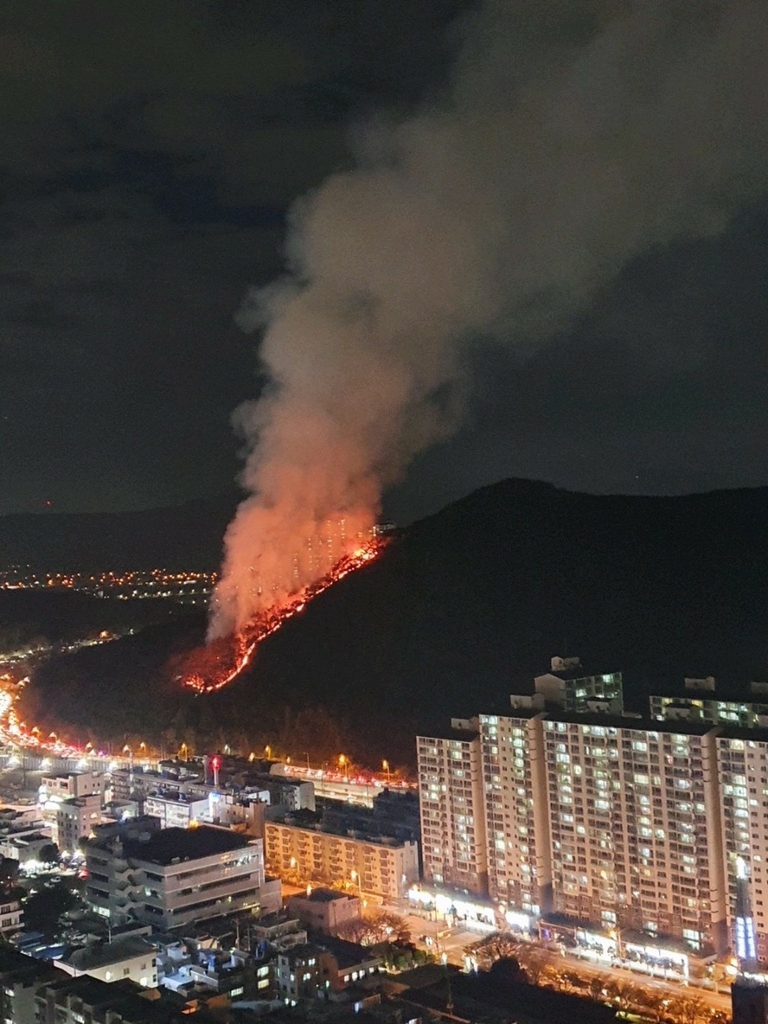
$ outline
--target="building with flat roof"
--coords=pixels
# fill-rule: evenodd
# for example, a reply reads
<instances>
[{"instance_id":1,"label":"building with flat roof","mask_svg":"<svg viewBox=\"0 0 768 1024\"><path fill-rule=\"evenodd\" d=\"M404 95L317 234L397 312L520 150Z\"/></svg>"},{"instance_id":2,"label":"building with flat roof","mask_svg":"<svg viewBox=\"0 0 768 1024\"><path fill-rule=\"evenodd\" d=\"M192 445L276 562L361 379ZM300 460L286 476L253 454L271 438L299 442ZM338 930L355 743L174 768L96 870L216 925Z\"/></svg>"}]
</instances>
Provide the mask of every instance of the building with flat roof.
<instances>
[{"instance_id":1,"label":"building with flat roof","mask_svg":"<svg viewBox=\"0 0 768 1024\"><path fill-rule=\"evenodd\" d=\"M98 792L83 796L69 798L58 803L52 828L52 838L57 844L61 852L73 852L78 850L81 840L90 836L94 826L101 822L101 796Z\"/></svg>"},{"instance_id":2,"label":"building with flat roof","mask_svg":"<svg viewBox=\"0 0 768 1024\"><path fill-rule=\"evenodd\" d=\"M718 772L714 736L709 726L692 723L652 723L602 716L551 716L543 721L547 778L554 911L571 917L598 923L604 929L635 928L654 935L666 935L686 941L695 950L722 950L728 945L720 831L711 825L719 821Z\"/></svg>"},{"instance_id":3,"label":"building with flat roof","mask_svg":"<svg viewBox=\"0 0 768 1024\"><path fill-rule=\"evenodd\" d=\"M443 733L417 736L417 755L419 780L423 871L425 882L449 886L479 894L486 892L488 874L485 805L483 769L478 719L466 721L453 719L451 728Z\"/></svg>"},{"instance_id":4,"label":"building with flat roof","mask_svg":"<svg viewBox=\"0 0 768 1024\"><path fill-rule=\"evenodd\" d=\"M266 904L269 909L280 900L279 883L265 881L262 841L221 828L202 826L188 829L172 828L130 836L129 827L124 827L112 838L91 840L86 845L86 864L89 874L85 896L95 911L118 923L134 920L161 929L173 929L191 922L247 909L257 911Z\"/></svg>"},{"instance_id":5,"label":"building with flat roof","mask_svg":"<svg viewBox=\"0 0 768 1024\"><path fill-rule=\"evenodd\" d=\"M209 815L209 797L194 797L179 793L172 795L150 795L144 798L144 813L158 818L161 822L161 828L188 828L191 822L199 822L207 820Z\"/></svg>"},{"instance_id":6,"label":"building with flat roof","mask_svg":"<svg viewBox=\"0 0 768 1024\"><path fill-rule=\"evenodd\" d=\"M545 703L569 712L603 711L620 715L623 711L623 677L621 672L605 673L589 673L577 657L552 657L550 671L534 679L535 694L542 697Z\"/></svg>"},{"instance_id":7,"label":"building with flat roof","mask_svg":"<svg viewBox=\"0 0 768 1024\"><path fill-rule=\"evenodd\" d=\"M145 988L153 988L157 986L158 979L157 962L157 951L154 945L141 936L130 935L107 943L97 941L71 952L56 963L59 968L74 977L85 975L110 983L127 979Z\"/></svg>"},{"instance_id":8,"label":"building with flat roof","mask_svg":"<svg viewBox=\"0 0 768 1024\"><path fill-rule=\"evenodd\" d=\"M686 678L682 685L665 687L665 694L652 694L649 699L651 717L655 719L700 721L731 728L768 728L768 697L765 683L750 683L748 688L742 684L728 687L728 693L718 692L715 678L710 676L703 679Z\"/></svg>"},{"instance_id":9,"label":"building with flat roof","mask_svg":"<svg viewBox=\"0 0 768 1024\"><path fill-rule=\"evenodd\" d=\"M547 774L544 747L543 714L534 710L508 710L505 714L479 716L480 735L485 795L485 822L487 834L488 887L491 898L507 905L508 922L528 931L532 920L552 907L552 858L549 844Z\"/></svg>"},{"instance_id":10,"label":"building with flat roof","mask_svg":"<svg viewBox=\"0 0 768 1024\"><path fill-rule=\"evenodd\" d=\"M341 834L311 827L305 827L286 821L267 821L265 825L265 844L267 864L273 873L288 880L326 884L345 883L355 895L373 894L392 899L402 898L419 876L418 843L359 833Z\"/></svg>"},{"instance_id":11,"label":"building with flat roof","mask_svg":"<svg viewBox=\"0 0 768 1024\"><path fill-rule=\"evenodd\" d=\"M277 955L275 977L276 994L288 1004L295 1005L301 1000L314 1000L324 995L328 997L381 971L383 960L368 948L336 939L330 939L321 943L313 943L298 945Z\"/></svg>"},{"instance_id":12,"label":"building with flat roof","mask_svg":"<svg viewBox=\"0 0 768 1024\"><path fill-rule=\"evenodd\" d=\"M6 945L0 945L0 1019L11 1024L26 1024L37 1020L35 1000L38 989L44 984L59 976L57 970L49 963L40 961L24 954Z\"/></svg>"},{"instance_id":13,"label":"building with flat roof","mask_svg":"<svg viewBox=\"0 0 768 1024\"><path fill-rule=\"evenodd\" d=\"M713 678L686 680L685 690L670 699L680 701L685 714L677 714L666 698L651 698L657 717L609 713L608 703L621 697L621 674L585 686L582 665L562 663L537 681L534 694L511 696L509 707L456 723L447 732L417 737L425 888L419 897L450 908L468 900L467 893L491 898L497 923L535 933L538 920L569 922L572 935L589 935L606 957L617 956L631 934L632 949L680 953L680 944L701 957L732 950L743 963L768 961L768 729L760 727L757 702L745 710L719 700ZM762 685L752 687L758 700L765 697Z\"/></svg>"},{"instance_id":14,"label":"building with flat roof","mask_svg":"<svg viewBox=\"0 0 768 1024\"><path fill-rule=\"evenodd\" d=\"M287 902L288 911L297 917L301 923L314 932L334 936L348 923L359 920L361 913L361 899L357 896L336 890L319 887L312 889L308 893L291 896Z\"/></svg>"},{"instance_id":15,"label":"building with flat roof","mask_svg":"<svg viewBox=\"0 0 768 1024\"><path fill-rule=\"evenodd\" d=\"M724 729L715 736L718 756L721 802L720 826L727 891L727 911L734 950L739 960L768 962L768 729Z\"/></svg>"}]
</instances>

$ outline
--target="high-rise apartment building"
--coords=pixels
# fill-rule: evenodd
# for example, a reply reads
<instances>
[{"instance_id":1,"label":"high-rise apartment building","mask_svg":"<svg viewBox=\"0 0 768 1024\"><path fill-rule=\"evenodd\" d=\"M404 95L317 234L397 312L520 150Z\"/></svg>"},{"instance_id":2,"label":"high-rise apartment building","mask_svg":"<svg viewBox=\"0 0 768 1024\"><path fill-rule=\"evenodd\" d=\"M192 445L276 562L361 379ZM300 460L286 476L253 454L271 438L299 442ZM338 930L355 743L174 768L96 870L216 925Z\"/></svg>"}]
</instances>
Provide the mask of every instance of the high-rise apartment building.
<instances>
[{"instance_id":1,"label":"high-rise apartment building","mask_svg":"<svg viewBox=\"0 0 768 1024\"><path fill-rule=\"evenodd\" d=\"M480 894L486 893L488 876L484 784L478 719L464 720L453 719L451 729L441 735L417 736L417 753L420 796L423 868L425 881Z\"/></svg>"},{"instance_id":2,"label":"high-rise apartment building","mask_svg":"<svg viewBox=\"0 0 768 1024\"><path fill-rule=\"evenodd\" d=\"M719 700L713 679L689 680L679 697L651 697L651 719L610 713L623 705L621 673L587 676L579 662L554 659L552 672L537 678L533 694L512 696L509 709L469 720L454 720L450 731L418 738L424 878L428 885L488 896L499 905L499 917L520 928L533 927L534 918L553 912L601 931L617 946L622 930L639 931L661 946L667 937L700 952L734 950L740 959L768 962L768 729L759 728L766 707L754 701Z\"/></svg>"},{"instance_id":3,"label":"high-rise apartment building","mask_svg":"<svg viewBox=\"0 0 768 1024\"><path fill-rule=\"evenodd\" d=\"M649 699L651 717L655 719L703 721L734 728L768 728L768 701L766 697L766 684L752 682L748 691L738 696L730 692L727 698L716 690L716 681L712 676L705 679L686 679L683 691L675 694L653 695Z\"/></svg>"},{"instance_id":4,"label":"high-rise apartment building","mask_svg":"<svg viewBox=\"0 0 768 1024\"><path fill-rule=\"evenodd\" d=\"M726 941L726 911L719 829L710 826L719 819L715 737L708 726L694 723L659 723L656 729L636 720L598 716L553 716L544 721L554 910L572 917L589 920L607 929L630 926L654 935L665 935L682 939L695 949L723 948Z\"/></svg>"},{"instance_id":5,"label":"high-rise apartment building","mask_svg":"<svg viewBox=\"0 0 768 1024\"><path fill-rule=\"evenodd\" d=\"M768 730L725 730L716 737L720 776L723 859L728 889L727 909L734 950L740 959L768 961Z\"/></svg>"},{"instance_id":6,"label":"high-rise apartment building","mask_svg":"<svg viewBox=\"0 0 768 1024\"><path fill-rule=\"evenodd\" d=\"M542 911L550 909L552 881L548 829L546 767L544 754L543 715L535 711L518 710L508 714L479 716L480 736L485 799L485 819L487 838L488 885L490 897L511 908L508 913L522 912L521 922L527 917L538 917Z\"/></svg>"},{"instance_id":7,"label":"high-rise apartment building","mask_svg":"<svg viewBox=\"0 0 768 1024\"><path fill-rule=\"evenodd\" d=\"M567 658L553 657L551 661L551 671L534 679L535 693L545 701L547 705L560 707L567 712L595 712L604 711L616 714L623 713L623 677L621 672L602 674L588 673L578 657Z\"/></svg>"}]
</instances>

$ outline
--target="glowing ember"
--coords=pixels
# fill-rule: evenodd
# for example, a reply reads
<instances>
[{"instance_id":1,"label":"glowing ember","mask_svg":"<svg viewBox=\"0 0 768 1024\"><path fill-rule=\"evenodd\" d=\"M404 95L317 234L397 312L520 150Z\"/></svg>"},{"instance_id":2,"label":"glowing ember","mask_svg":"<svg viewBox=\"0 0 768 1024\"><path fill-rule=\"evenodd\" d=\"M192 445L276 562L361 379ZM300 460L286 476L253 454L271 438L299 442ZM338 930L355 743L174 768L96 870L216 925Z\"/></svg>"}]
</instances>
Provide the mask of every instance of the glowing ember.
<instances>
[{"instance_id":1,"label":"glowing ember","mask_svg":"<svg viewBox=\"0 0 768 1024\"><path fill-rule=\"evenodd\" d=\"M194 670L182 676L183 685L201 694L217 691L231 683L249 666L260 643L281 628L284 623L304 610L308 602L347 576L375 559L384 547L385 541L380 538L376 538L350 555L341 559L328 574L309 586L303 588L285 603L267 609L259 614L248 628L239 634L213 641L193 655Z\"/></svg>"}]
</instances>

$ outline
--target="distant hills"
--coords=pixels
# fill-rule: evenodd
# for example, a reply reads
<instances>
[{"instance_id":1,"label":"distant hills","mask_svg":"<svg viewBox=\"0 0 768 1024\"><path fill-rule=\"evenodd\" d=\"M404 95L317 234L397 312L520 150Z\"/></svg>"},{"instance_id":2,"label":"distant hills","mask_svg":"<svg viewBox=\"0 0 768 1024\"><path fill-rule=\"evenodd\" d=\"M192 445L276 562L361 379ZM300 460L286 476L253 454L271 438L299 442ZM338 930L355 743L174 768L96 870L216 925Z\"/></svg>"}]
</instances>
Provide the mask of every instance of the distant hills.
<instances>
[{"instance_id":1,"label":"distant hills","mask_svg":"<svg viewBox=\"0 0 768 1024\"><path fill-rule=\"evenodd\" d=\"M768 488L665 498L592 496L567 492L545 484L511 479L481 490L397 534L378 560L324 593L264 644L249 673L220 694L195 699L181 691L168 668L168 660L202 638L204 620L194 617L148 629L137 636L56 661L39 674L33 711L104 735L151 730L172 744L190 735L202 743L282 743L297 756L323 756L340 746L364 760L412 758L415 724L425 716L470 713L506 706L508 692L530 685L531 676L547 667L552 654L577 654L595 671L625 669L630 694L640 707L648 690L687 675L717 675L726 688L749 678L768 679Z\"/></svg>"},{"instance_id":2,"label":"distant hills","mask_svg":"<svg viewBox=\"0 0 768 1024\"><path fill-rule=\"evenodd\" d=\"M143 569L158 567L214 571L221 563L223 533L236 508L238 497L233 493L206 500L193 501L177 506L133 512L87 514L15 514L0 517L0 570L11 565L28 564L45 571L73 571Z\"/></svg>"}]
</instances>

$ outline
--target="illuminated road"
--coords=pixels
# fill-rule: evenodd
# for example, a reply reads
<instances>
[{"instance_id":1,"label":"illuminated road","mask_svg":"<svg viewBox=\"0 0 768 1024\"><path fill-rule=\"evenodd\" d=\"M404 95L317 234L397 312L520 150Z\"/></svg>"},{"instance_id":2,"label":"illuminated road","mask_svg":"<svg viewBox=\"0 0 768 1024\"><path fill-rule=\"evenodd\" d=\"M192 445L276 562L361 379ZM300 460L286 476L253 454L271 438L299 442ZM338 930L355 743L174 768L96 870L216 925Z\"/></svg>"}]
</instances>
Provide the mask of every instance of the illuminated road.
<instances>
[{"instance_id":1,"label":"illuminated road","mask_svg":"<svg viewBox=\"0 0 768 1024\"><path fill-rule=\"evenodd\" d=\"M700 996L706 1004L716 1010L731 1013L731 996L698 985L694 982L686 986L682 981L650 977L646 974L626 968L594 963L570 954L562 954L541 949L549 964L558 972L572 972L587 980L597 977L632 984L659 995L658 1000ZM427 920L419 915L407 914L405 918L414 943L420 947L439 956L446 955L449 963L461 968L465 967L464 950L488 933L448 928L444 922ZM402 906L387 906L388 910L403 916Z\"/></svg>"}]
</instances>

